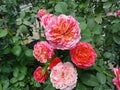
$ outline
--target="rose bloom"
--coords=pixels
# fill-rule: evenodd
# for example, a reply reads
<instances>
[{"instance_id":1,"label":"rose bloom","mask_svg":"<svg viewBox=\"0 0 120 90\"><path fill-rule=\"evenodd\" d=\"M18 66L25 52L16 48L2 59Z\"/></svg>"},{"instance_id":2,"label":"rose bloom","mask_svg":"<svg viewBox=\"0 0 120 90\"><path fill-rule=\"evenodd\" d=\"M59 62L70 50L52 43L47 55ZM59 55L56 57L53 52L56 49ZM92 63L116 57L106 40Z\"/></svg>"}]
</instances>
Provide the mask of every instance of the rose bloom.
<instances>
[{"instance_id":1,"label":"rose bloom","mask_svg":"<svg viewBox=\"0 0 120 90\"><path fill-rule=\"evenodd\" d=\"M115 86L116 86L118 90L120 90L120 68L113 68L114 73L116 77L113 79L113 82Z\"/></svg>"},{"instance_id":2,"label":"rose bloom","mask_svg":"<svg viewBox=\"0 0 120 90\"><path fill-rule=\"evenodd\" d=\"M72 64L73 63L68 62L64 63L59 62L61 63L59 63L55 66L53 68L51 71L50 78L51 82L53 85L53 87L57 88L55 89L66 90L71 90L76 86L77 80L77 75L78 75L76 70Z\"/></svg>"},{"instance_id":3,"label":"rose bloom","mask_svg":"<svg viewBox=\"0 0 120 90\"><path fill-rule=\"evenodd\" d=\"M74 64L76 64L76 66L78 66L80 68L86 68L92 66L95 62L97 56L96 53L90 44L86 42L81 42L77 44L75 48L71 49L70 52L71 58Z\"/></svg>"},{"instance_id":4,"label":"rose bloom","mask_svg":"<svg viewBox=\"0 0 120 90\"><path fill-rule=\"evenodd\" d=\"M48 61L46 60L50 60L52 57L54 53L54 51L49 44L45 41L39 41L41 42L37 42L34 46L33 55L36 59L42 63L46 63Z\"/></svg>"},{"instance_id":5,"label":"rose bloom","mask_svg":"<svg viewBox=\"0 0 120 90\"><path fill-rule=\"evenodd\" d=\"M115 18L116 17L120 16L120 10L118 10L118 11L114 13Z\"/></svg>"},{"instance_id":6,"label":"rose bloom","mask_svg":"<svg viewBox=\"0 0 120 90\"><path fill-rule=\"evenodd\" d=\"M61 14L63 15L57 16L59 17L55 16L57 17L54 16L50 21L47 28L45 30L46 39L47 39L49 43L54 47L52 48L64 50L68 50L76 45L79 41L81 37L80 32L79 24L72 16L68 16Z\"/></svg>"},{"instance_id":7,"label":"rose bloom","mask_svg":"<svg viewBox=\"0 0 120 90\"><path fill-rule=\"evenodd\" d=\"M61 59L58 57L56 57L50 61L49 69L52 70L52 68L58 64L60 61L61 63Z\"/></svg>"},{"instance_id":8,"label":"rose bloom","mask_svg":"<svg viewBox=\"0 0 120 90\"><path fill-rule=\"evenodd\" d=\"M44 83L48 76L48 72L47 70L43 76L42 73L42 67L40 66L35 70L33 76L34 74L34 79L39 82L42 83Z\"/></svg>"},{"instance_id":9,"label":"rose bloom","mask_svg":"<svg viewBox=\"0 0 120 90\"><path fill-rule=\"evenodd\" d=\"M46 10L44 9L40 9L38 12L38 17L41 21L42 15L43 17L46 13Z\"/></svg>"},{"instance_id":10,"label":"rose bloom","mask_svg":"<svg viewBox=\"0 0 120 90\"><path fill-rule=\"evenodd\" d=\"M49 22L52 18L53 16L54 18L53 14L48 14L44 15L41 19L41 24L45 29L49 23Z\"/></svg>"}]
</instances>

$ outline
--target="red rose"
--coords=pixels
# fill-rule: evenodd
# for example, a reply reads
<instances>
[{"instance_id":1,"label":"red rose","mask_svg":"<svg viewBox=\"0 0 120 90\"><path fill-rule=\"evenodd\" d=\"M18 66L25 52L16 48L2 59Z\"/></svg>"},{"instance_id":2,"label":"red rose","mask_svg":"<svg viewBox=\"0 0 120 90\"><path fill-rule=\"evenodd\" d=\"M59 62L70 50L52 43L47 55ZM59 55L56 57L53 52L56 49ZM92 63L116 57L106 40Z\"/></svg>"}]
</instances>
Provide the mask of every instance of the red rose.
<instances>
[{"instance_id":1,"label":"red rose","mask_svg":"<svg viewBox=\"0 0 120 90\"><path fill-rule=\"evenodd\" d=\"M40 65L34 72L34 79L39 82L42 83L44 83L48 75L48 71L47 70L43 76L42 73L42 67Z\"/></svg>"},{"instance_id":2,"label":"red rose","mask_svg":"<svg viewBox=\"0 0 120 90\"><path fill-rule=\"evenodd\" d=\"M85 42L81 42L77 44L76 47L70 50L70 53L73 63L77 65L75 66L78 66L80 68L86 68L92 66L95 62L97 56L95 51L89 43Z\"/></svg>"},{"instance_id":3,"label":"red rose","mask_svg":"<svg viewBox=\"0 0 120 90\"><path fill-rule=\"evenodd\" d=\"M58 64L60 61L61 63L61 59L57 57L55 58L50 61L50 65L49 66L50 70L52 70L52 68Z\"/></svg>"}]
</instances>

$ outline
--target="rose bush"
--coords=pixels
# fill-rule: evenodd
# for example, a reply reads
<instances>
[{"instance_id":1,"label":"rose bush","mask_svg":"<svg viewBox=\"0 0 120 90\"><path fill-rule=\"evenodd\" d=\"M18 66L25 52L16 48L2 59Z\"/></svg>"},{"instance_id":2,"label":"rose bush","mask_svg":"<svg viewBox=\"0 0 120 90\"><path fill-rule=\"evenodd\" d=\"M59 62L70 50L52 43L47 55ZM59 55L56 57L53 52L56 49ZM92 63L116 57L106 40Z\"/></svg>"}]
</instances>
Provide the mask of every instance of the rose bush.
<instances>
[{"instance_id":1,"label":"rose bush","mask_svg":"<svg viewBox=\"0 0 120 90\"><path fill-rule=\"evenodd\" d=\"M71 88L72 86L76 85L73 90L119 90L119 79L118 74L116 74L117 70L113 70L113 68L119 68L120 64L119 62L120 56L119 57L120 51L120 28L119 30L120 22L119 20L120 18L119 12L120 8L120 4L119 0L61 0L63 1L57 0L24 0L24 2L21 0L1 0L0 3L0 90L55 90L57 83L55 83L54 88L50 76L52 69L61 63L63 67L66 62L70 62L75 69L76 67L77 77L77 83L71 83L71 85L61 83L62 87L66 87L67 86ZM86 42L90 43L92 47L95 51L97 56L96 60L92 59L92 63L90 62L88 67L86 63L82 64L87 68L78 68L78 63L74 63L71 55L70 54L70 50L74 49L79 42ZM51 43L50 47L54 47L54 54L45 62L47 63L42 63L36 59L33 55L34 45L41 41L45 41L49 44ZM51 32L55 35L59 35L55 38L50 32L46 32L48 33L50 38L45 39L47 35L44 33L47 31L55 31ZM61 32L56 32L59 25L63 25L65 28L60 28ZM39 72L37 75L39 79L35 79L34 75L34 71ZM64 21L60 18L68 18L63 22L58 24L58 16L60 21ZM48 77L43 79L41 77L45 75L46 71L48 71ZM74 31L79 25L80 33ZM68 32L70 30L66 27L68 24L72 25L68 28L73 32ZM75 58L74 62L75 61L80 63L82 59L76 60ZM42 79L45 82L43 83L35 80L40 80ZM41 67L40 71L36 71L37 67ZM69 18L74 18L74 19L69 22ZM76 52L77 58L81 57ZM76 40L74 45L72 40ZM56 22L52 23L54 18ZM39 9L43 11L39 13ZM61 39L58 37L64 37ZM53 39L55 42L51 42ZM54 43L57 41L59 43ZM63 70L64 73L67 72ZM47 29L50 27L50 30ZM55 28L54 26L58 26ZM59 16L62 15L62 17ZM59 47L56 46L59 45ZM90 60L85 60L88 61Z\"/></svg>"}]
</instances>

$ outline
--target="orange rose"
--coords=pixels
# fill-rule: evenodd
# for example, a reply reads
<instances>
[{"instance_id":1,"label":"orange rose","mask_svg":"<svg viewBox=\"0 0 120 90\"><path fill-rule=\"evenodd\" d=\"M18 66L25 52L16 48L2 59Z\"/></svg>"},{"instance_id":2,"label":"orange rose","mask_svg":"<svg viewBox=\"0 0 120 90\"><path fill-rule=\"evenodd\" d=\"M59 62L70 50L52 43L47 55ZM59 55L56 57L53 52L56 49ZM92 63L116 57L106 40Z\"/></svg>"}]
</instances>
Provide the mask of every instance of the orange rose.
<instances>
[{"instance_id":1,"label":"orange rose","mask_svg":"<svg viewBox=\"0 0 120 90\"><path fill-rule=\"evenodd\" d=\"M70 50L70 53L73 63L77 65L75 66L78 66L80 68L86 68L92 66L95 62L97 56L96 53L90 44L86 42L81 42L77 44L76 47Z\"/></svg>"}]
</instances>

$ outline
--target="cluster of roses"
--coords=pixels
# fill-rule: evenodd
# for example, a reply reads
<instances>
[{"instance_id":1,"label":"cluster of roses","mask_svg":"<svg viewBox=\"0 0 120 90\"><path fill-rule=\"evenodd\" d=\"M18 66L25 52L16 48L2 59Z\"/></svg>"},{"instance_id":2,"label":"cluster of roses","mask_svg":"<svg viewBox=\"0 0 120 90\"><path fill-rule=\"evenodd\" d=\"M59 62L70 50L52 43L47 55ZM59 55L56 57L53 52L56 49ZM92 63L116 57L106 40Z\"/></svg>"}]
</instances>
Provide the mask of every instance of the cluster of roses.
<instances>
[{"instance_id":1,"label":"cluster of roses","mask_svg":"<svg viewBox=\"0 0 120 90\"><path fill-rule=\"evenodd\" d=\"M115 75L116 76L113 80L114 85L116 86L118 90L120 90L120 68L113 68L113 71ZM115 13L109 12L105 15L107 16L113 16L117 17L120 16L120 10L117 10Z\"/></svg>"},{"instance_id":2,"label":"cluster of roses","mask_svg":"<svg viewBox=\"0 0 120 90\"><path fill-rule=\"evenodd\" d=\"M62 14L58 16L56 16L52 14L46 13L46 10L42 9L38 11L38 16L40 20L41 26L43 26L45 35L47 41L41 41L37 42L34 46L33 54L36 59L41 63L44 63L45 65L44 67L39 66L34 72L34 79L39 82L42 83L44 83L48 75L48 71L50 70L50 80L54 88L55 87L56 89L65 90L71 90L76 86L78 74L77 75L77 71L73 64L70 62L62 62L62 60L58 57L53 56L55 55L54 50L58 50L56 49L63 50L69 50L70 54L71 60L78 68L82 68L83 69L92 66L95 62L97 56L95 51L90 43L86 42L79 42L81 38L79 24L72 16L67 16ZM44 73L42 68L46 68Z\"/></svg>"},{"instance_id":3,"label":"cluster of roses","mask_svg":"<svg viewBox=\"0 0 120 90\"><path fill-rule=\"evenodd\" d=\"M109 12L105 15L107 16L113 16L117 17L120 16L120 10L117 10L115 13Z\"/></svg>"}]
</instances>

